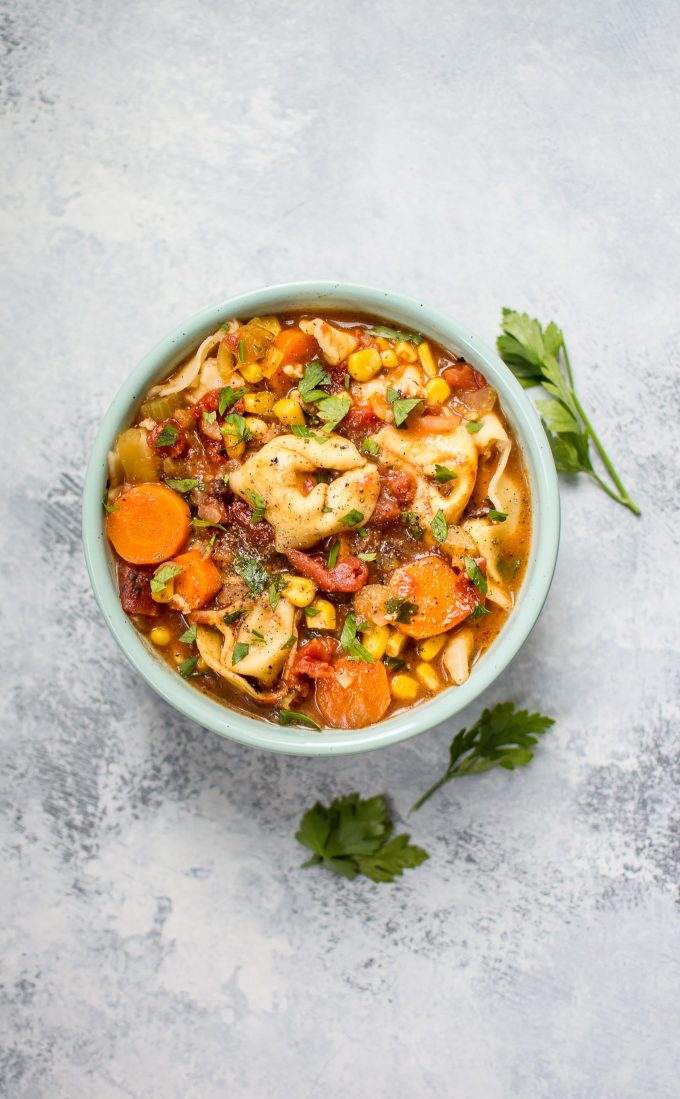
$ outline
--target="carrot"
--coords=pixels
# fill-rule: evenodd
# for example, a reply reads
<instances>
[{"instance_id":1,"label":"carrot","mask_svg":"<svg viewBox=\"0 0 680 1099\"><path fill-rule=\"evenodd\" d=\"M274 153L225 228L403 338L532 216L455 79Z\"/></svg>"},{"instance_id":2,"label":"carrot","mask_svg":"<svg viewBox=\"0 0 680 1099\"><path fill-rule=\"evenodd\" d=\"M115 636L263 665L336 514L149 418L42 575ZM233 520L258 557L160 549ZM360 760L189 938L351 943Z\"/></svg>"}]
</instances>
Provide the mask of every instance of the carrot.
<instances>
[{"instance_id":1,"label":"carrot","mask_svg":"<svg viewBox=\"0 0 680 1099\"><path fill-rule=\"evenodd\" d=\"M108 515L106 523L107 535L119 556L128 563L138 565L159 563L167 560L181 548L190 531L190 511L185 501L176 493L161 483L150 482L134 486L116 498L116 510Z\"/></svg>"},{"instance_id":2,"label":"carrot","mask_svg":"<svg viewBox=\"0 0 680 1099\"><path fill-rule=\"evenodd\" d=\"M285 366L311 357L317 349L318 345L314 337L303 332L297 327L282 329L275 339L275 346L284 354L280 365Z\"/></svg>"},{"instance_id":3,"label":"carrot","mask_svg":"<svg viewBox=\"0 0 680 1099\"><path fill-rule=\"evenodd\" d=\"M391 699L387 674L383 662L368 663L341 658L333 665L333 677L316 679L316 703L325 722L333 728L358 728L378 722L388 709Z\"/></svg>"},{"instance_id":4,"label":"carrot","mask_svg":"<svg viewBox=\"0 0 680 1099\"><path fill-rule=\"evenodd\" d=\"M204 558L198 550L193 549L174 558L171 563L181 568L182 572L174 578L174 594L182 599L186 604L188 609L193 610L203 606L211 600L221 588L223 582L220 572L210 558Z\"/></svg>"},{"instance_id":5,"label":"carrot","mask_svg":"<svg viewBox=\"0 0 680 1099\"><path fill-rule=\"evenodd\" d=\"M423 639L446 631L465 619L478 601L476 590L465 574L458 574L439 556L431 554L416 559L395 569L391 574L386 585L386 598L395 598L405 600L419 608L407 622L394 621L393 625L402 632L416 639Z\"/></svg>"}]
</instances>

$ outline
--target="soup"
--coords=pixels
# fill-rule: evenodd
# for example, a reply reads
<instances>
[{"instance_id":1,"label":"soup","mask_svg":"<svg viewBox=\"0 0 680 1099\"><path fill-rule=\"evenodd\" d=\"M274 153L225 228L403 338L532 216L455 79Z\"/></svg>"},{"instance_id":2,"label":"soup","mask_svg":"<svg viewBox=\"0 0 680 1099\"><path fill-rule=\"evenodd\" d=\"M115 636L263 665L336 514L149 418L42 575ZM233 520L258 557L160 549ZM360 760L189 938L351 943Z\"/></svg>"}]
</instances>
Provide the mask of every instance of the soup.
<instances>
[{"instance_id":1,"label":"soup","mask_svg":"<svg viewBox=\"0 0 680 1099\"><path fill-rule=\"evenodd\" d=\"M134 424L121 433L110 456L105 528L115 555L121 606L163 658L195 687L238 711L284 724L350 729L367 726L461 684L504 626L523 579L531 532L530 493L520 451L493 389L481 374L450 349L376 319L338 314L289 314L228 321L210 335L172 375L145 395Z\"/></svg>"}]
</instances>

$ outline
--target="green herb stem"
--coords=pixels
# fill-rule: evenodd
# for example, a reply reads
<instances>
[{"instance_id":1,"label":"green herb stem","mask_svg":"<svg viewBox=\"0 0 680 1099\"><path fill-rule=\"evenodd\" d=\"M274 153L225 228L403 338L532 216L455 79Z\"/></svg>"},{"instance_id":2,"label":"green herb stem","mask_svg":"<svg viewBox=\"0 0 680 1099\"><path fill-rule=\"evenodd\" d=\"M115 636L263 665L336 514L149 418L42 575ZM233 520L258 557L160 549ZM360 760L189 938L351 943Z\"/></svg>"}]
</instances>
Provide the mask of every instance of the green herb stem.
<instances>
[{"instance_id":1,"label":"green herb stem","mask_svg":"<svg viewBox=\"0 0 680 1099\"><path fill-rule=\"evenodd\" d=\"M634 514L639 516L642 512L638 505L632 500L620 479L606 451L573 388L572 372L566 348L563 343L564 356L571 387L574 404L583 423L605 467L620 495L614 494L596 474L593 475L598 484L615 500L628 508Z\"/></svg>"}]
</instances>

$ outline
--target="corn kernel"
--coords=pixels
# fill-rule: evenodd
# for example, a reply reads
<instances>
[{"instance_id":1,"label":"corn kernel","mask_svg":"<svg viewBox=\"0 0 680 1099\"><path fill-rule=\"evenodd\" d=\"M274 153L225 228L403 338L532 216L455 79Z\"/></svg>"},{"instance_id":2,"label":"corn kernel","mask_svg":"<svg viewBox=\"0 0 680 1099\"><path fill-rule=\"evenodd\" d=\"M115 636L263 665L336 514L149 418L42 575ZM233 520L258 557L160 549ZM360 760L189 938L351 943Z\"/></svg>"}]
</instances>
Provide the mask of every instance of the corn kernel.
<instances>
[{"instance_id":1,"label":"corn kernel","mask_svg":"<svg viewBox=\"0 0 680 1099\"><path fill-rule=\"evenodd\" d=\"M284 596L294 607L303 608L310 605L314 600L316 593L316 587L312 580L303 577L293 576L289 574L284 574L284 579L287 585L283 591Z\"/></svg>"},{"instance_id":2,"label":"corn kernel","mask_svg":"<svg viewBox=\"0 0 680 1099\"><path fill-rule=\"evenodd\" d=\"M383 626L374 626L362 634L361 641L363 645L373 656L377 660L381 659L385 652L390 633L390 627L385 625Z\"/></svg>"},{"instance_id":3,"label":"corn kernel","mask_svg":"<svg viewBox=\"0 0 680 1099\"><path fill-rule=\"evenodd\" d=\"M407 636L400 631L395 629L391 629L389 637L386 644L385 653L390 657L395 658L399 656L403 650L407 642Z\"/></svg>"},{"instance_id":4,"label":"corn kernel","mask_svg":"<svg viewBox=\"0 0 680 1099\"><path fill-rule=\"evenodd\" d=\"M337 616L335 607L330 601L323 599L315 598L310 607L319 613L308 619L308 623L310 627L316 630L333 630L336 628Z\"/></svg>"},{"instance_id":5,"label":"corn kernel","mask_svg":"<svg viewBox=\"0 0 680 1099\"><path fill-rule=\"evenodd\" d=\"M241 441L233 445L227 445L226 450L227 456L232 459L242 457L245 451L245 442Z\"/></svg>"},{"instance_id":6,"label":"corn kernel","mask_svg":"<svg viewBox=\"0 0 680 1099\"><path fill-rule=\"evenodd\" d=\"M159 626L152 629L149 633L149 638L153 644L159 647L165 647L170 643L172 635L169 629L165 627Z\"/></svg>"},{"instance_id":7,"label":"corn kernel","mask_svg":"<svg viewBox=\"0 0 680 1099\"><path fill-rule=\"evenodd\" d=\"M448 400L451 395L451 389L443 377L436 377L430 379L426 384L425 389L428 402L435 405L442 405Z\"/></svg>"},{"instance_id":8,"label":"corn kernel","mask_svg":"<svg viewBox=\"0 0 680 1099\"><path fill-rule=\"evenodd\" d=\"M382 352L390 348L390 342L383 337L377 337L374 342L378 349Z\"/></svg>"},{"instance_id":9,"label":"corn kernel","mask_svg":"<svg viewBox=\"0 0 680 1099\"><path fill-rule=\"evenodd\" d=\"M239 365L239 372L247 383L254 384L262 380L264 376L261 366L257 363L247 363Z\"/></svg>"},{"instance_id":10,"label":"corn kernel","mask_svg":"<svg viewBox=\"0 0 680 1099\"><path fill-rule=\"evenodd\" d=\"M425 639L418 644L417 649L422 660L429 662L433 660L441 651L449 636L448 634L440 634Z\"/></svg>"},{"instance_id":11,"label":"corn kernel","mask_svg":"<svg viewBox=\"0 0 680 1099\"><path fill-rule=\"evenodd\" d=\"M398 360L396 354L393 349L389 348L381 352L380 356L383 367L390 369L394 367L398 364Z\"/></svg>"},{"instance_id":12,"label":"corn kernel","mask_svg":"<svg viewBox=\"0 0 680 1099\"><path fill-rule=\"evenodd\" d=\"M395 346L395 351L397 358L400 363L415 363L418 359L418 352L412 343L406 341L402 342L398 342Z\"/></svg>"},{"instance_id":13,"label":"corn kernel","mask_svg":"<svg viewBox=\"0 0 680 1099\"><path fill-rule=\"evenodd\" d=\"M417 355L420 361L426 376L433 379L437 377L437 370L429 343L425 341L417 347Z\"/></svg>"},{"instance_id":14,"label":"corn kernel","mask_svg":"<svg viewBox=\"0 0 680 1099\"><path fill-rule=\"evenodd\" d=\"M433 693L439 690L441 686L441 681L436 671L430 663L423 661L417 664L415 668L415 675L424 688Z\"/></svg>"},{"instance_id":15,"label":"corn kernel","mask_svg":"<svg viewBox=\"0 0 680 1099\"><path fill-rule=\"evenodd\" d=\"M246 394L243 398L245 412L260 416L267 416L272 414L274 406L277 400L276 396L269 392L262 391Z\"/></svg>"},{"instance_id":16,"label":"corn kernel","mask_svg":"<svg viewBox=\"0 0 680 1099\"><path fill-rule=\"evenodd\" d=\"M265 421L258 417L254 416L248 416L244 419L254 441L262 441L269 431L269 426Z\"/></svg>"},{"instance_id":17,"label":"corn kernel","mask_svg":"<svg viewBox=\"0 0 680 1099\"><path fill-rule=\"evenodd\" d=\"M151 590L151 597L155 602L163 604L168 603L172 600L174 593L174 578L170 578L160 591Z\"/></svg>"},{"instance_id":18,"label":"corn kernel","mask_svg":"<svg viewBox=\"0 0 680 1099\"><path fill-rule=\"evenodd\" d=\"M305 419L303 411L300 405L294 400L290 398L283 398L275 402L272 410L281 423L291 426L294 425L304 425Z\"/></svg>"},{"instance_id":19,"label":"corn kernel","mask_svg":"<svg viewBox=\"0 0 680 1099\"><path fill-rule=\"evenodd\" d=\"M374 348L368 348L363 350L354 352L348 357L348 370L352 378L359 382L365 382L373 378L380 370L382 366L380 353Z\"/></svg>"},{"instance_id":20,"label":"corn kernel","mask_svg":"<svg viewBox=\"0 0 680 1099\"><path fill-rule=\"evenodd\" d=\"M393 676L390 685L391 692L394 698L403 701L413 701L417 696L419 692L419 682L412 676L404 673L400 673Z\"/></svg>"},{"instance_id":21,"label":"corn kernel","mask_svg":"<svg viewBox=\"0 0 680 1099\"><path fill-rule=\"evenodd\" d=\"M186 658L186 652L176 649L172 654L172 658L174 662L177 666L180 666Z\"/></svg>"}]
</instances>

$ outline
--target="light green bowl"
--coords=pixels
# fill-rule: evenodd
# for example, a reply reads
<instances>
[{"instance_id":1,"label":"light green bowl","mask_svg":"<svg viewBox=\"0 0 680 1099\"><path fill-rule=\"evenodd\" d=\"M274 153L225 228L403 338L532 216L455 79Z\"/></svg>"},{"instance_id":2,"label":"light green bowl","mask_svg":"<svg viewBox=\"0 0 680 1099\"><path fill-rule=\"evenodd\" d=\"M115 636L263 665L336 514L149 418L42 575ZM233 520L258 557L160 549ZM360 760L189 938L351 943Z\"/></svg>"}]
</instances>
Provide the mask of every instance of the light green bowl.
<instances>
[{"instance_id":1,"label":"light green bowl","mask_svg":"<svg viewBox=\"0 0 680 1099\"><path fill-rule=\"evenodd\" d=\"M279 285L246 293L207 308L176 328L147 355L124 382L101 423L87 471L83 499L83 539L87 565L94 593L106 622L123 653L148 684L181 713L217 733L252 747L296 755L340 755L380 748L407 739L455 715L480 695L508 665L530 633L546 600L555 567L559 540L559 496L555 466L542 426L530 400L499 357L466 328L446 314L399 294L350 283L310 282ZM170 373L204 337L229 318L281 313L293 310L319 311L340 309L373 315L424 334L459 353L482 372L499 393L502 408L519 441L530 480L533 503L533 532L530 559L517 604L495 642L475 665L466 684L446 689L435 698L374 726L352 731L315 731L279 726L240 714L202 694L169 667L130 623L120 604L115 583L113 558L105 538L102 499L107 477L107 455L121 429L129 426L148 387Z\"/></svg>"}]
</instances>

